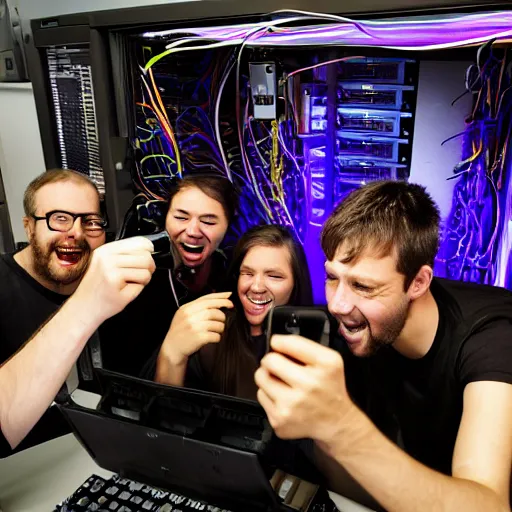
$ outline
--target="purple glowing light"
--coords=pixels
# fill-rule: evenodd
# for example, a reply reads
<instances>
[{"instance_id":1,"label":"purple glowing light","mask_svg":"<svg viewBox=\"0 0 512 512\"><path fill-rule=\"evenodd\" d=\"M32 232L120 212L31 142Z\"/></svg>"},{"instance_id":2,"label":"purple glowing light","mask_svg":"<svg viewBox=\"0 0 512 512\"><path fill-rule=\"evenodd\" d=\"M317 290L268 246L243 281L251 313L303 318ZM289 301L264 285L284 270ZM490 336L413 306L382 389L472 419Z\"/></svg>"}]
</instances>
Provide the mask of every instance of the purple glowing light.
<instances>
[{"instance_id":1,"label":"purple glowing light","mask_svg":"<svg viewBox=\"0 0 512 512\"><path fill-rule=\"evenodd\" d=\"M441 275L454 279L512 288L511 228L512 202L510 195L512 191L510 141L510 116L512 112L511 98L507 93L512 88L510 75L500 71L510 67L510 59L507 53L492 52L482 67L482 84L490 85L496 93L491 96L489 101L485 94L478 94L472 119L468 124L463 141L463 161L455 167L454 173L458 180L454 190L452 210L446 222L444 235L437 260L437 268Z\"/></svg>"},{"instance_id":2,"label":"purple glowing light","mask_svg":"<svg viewBox=\"0 0 512 512\"><path fill-rule=\"evenodd\" d=\"M376 47L410 51L432 50L473 45L491 41L512 41L512 11L491 12L453 16L419 17L412 19L394 19L354 22L345 18L327 19L325 15L309 15L290 11L288 19L283 12L275 13L274 21L252 24L172 30L143 34L148 38L162 38L168 42L167 51L153 58L145 68L150 68L157 59L180 51L227 46L250 47L339 46ZM453 208L438 264L442 265L444 274L453 279L460 279L512 287L512 240L511 157L507 154L508 144L500 151L486 151L493 148L493 136L483 122L480 130L466 132L469 156L473 151L470 142L482 142L486 150L466 169L457 171L458 182L454 192ZM509 170L504 174L505 186L501 189L501 180L495 183L492 169L487 168L485 158L486 153L503 155L502 170ZM246 152L242 148L242 165L255 193L259 194L258 183L264 174L252 167ZM292 170L299 165L287 145L286 135L280 127L278 137L281 148L293 164ZM484 102L479 106L482 119L510 126L501 109L500 120L491 117ZM240 148L244 146L245 124L240 133ZM260 197L261 203L270 211L267 197ZM306 234L316 240L319 233L310 231ZM277 207L275 212L278 217L283 212ZM494 112L500 113L500 108L495 108ZM489 66L483 66L486 74ZM313 255L321 254L319 249Z\"/></svg>"},{"instance_id":3,"label":"purple glowing light","mask_svg":"<svg viewBox=\"0 0 512 512\"><path fill-rule=\"evenodd\" d=\"M390 47L411 50L440 48L482 43L491 39L504 40L512 38L512 11L493 12L462 15L458 17L444 17L412 19L398 19L374 21L361 21L356 24L343 21L336 23L328 22L324 19L301 17L305 22L316 21L316 26L286 27L282 17L273 22L220 27L209 27L146 33L146 38L175 36L182 38L223 42L236 45L245 41L247 46L282 46L293 45L316 46L329 45ZM271 31L264 30L267 27L272 27ZM289 20L300 19L296 17Z\"/></svg>"}]
</instances>

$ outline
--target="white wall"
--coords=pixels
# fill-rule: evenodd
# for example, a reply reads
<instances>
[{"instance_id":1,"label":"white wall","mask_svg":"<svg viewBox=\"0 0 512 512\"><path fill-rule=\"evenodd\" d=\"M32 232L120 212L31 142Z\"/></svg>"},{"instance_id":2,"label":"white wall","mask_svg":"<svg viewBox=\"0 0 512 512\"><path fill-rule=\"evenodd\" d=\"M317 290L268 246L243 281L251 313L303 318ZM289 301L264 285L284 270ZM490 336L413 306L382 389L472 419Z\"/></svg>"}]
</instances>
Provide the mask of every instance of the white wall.
<instances>
[{"instance_id":1,"label":"white wall","mask_svg":"<svg viewBox=\"0 0 512 512\"><path fill-rule=\"evenodd\" d=\"M423 61L420 65L418 92L410 181L424 185L439 205L443 221L451 211L452 193L456 180L445 181L453 174L453 168L461 159L461 137L441 146L442 142L465 129L464 119L471 111L471 95L466 95L452 107L450 103L464 91L464 83L465 71L471 62L435 61Z\"/></svg>"},{"instance_id":2,"label":"white wall","mask_svg":"<svg viewBox=\"0 0 512 512\"><path fill-rule=\"evenodd\" d=\"M45 170L45 166L34 98L31 83L17 84L0 83L0 165L10 216L15 243L27 240L22 223L23 211L23 193L30 181Z\"/></svg>"}]
</instances>

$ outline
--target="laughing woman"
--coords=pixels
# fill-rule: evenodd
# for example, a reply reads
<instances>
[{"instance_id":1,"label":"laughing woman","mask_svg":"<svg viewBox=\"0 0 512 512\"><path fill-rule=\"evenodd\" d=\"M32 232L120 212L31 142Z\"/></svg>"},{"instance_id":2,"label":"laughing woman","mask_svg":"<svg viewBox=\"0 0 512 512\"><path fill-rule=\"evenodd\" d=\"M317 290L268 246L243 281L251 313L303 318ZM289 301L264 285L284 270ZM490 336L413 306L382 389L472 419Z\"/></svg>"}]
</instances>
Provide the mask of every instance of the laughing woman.
<instances>
[{"instance_id":1,"label":"laughing woman","mask_svg":"<svg viewBox=\"0 0 512 512\"><path fill-rule=\"evenodd\" d=\"M166 221L166 229L171 240L172 258L156 270L151 281L138 298L121 313L104 324L100 331L103 365L106 369L130 375L147 377L153 379L154 371L147 376L148 368L155 366L156 356L176 312L181 306L206 294L226 289L225 281L228 264L226 257L218 249L225 235L236 208L236 193L230 181L224 178L210 175L192 175L182 178L171 195Z\"/></svg>"},{"instance_id":2,"label":"laughing woman","mask_svg":"<svg viewBox=\"0 0 512 512\"><path fill-rule=\"evenodd\" d=\"M173 323L159 354L155 380L167 384L197 388L252 399L257 396L253 376L266 349L265 336L263 332L264 321L271 307L279 305L312 305L311 282L303 249L286 228L269 225L252 228L242 236L235 249L232 267L232 292L230 301L227 294L211 294L184 306L176 313Z\"/></svg>"}]
</instances>

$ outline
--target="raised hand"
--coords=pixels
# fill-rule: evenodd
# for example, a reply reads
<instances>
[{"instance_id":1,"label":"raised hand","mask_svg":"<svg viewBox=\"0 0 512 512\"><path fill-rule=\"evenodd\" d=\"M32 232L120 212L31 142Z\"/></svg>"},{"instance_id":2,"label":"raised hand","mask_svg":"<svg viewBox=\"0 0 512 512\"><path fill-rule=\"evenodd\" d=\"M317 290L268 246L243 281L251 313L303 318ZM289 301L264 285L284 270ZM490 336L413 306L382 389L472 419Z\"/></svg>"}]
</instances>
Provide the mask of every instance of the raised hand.
<instances>
[{"instance_id":1,"label":"raised hand","mask_svg":"<svg viewBox=\"0 0 512 512\"><path fill-rule=\"evenodd\" d=\"M257 395L258 400L265 410L271 425L279 437L290 439L309 438L320 442L328 440L340 433L349 414L355 407L346 390L343 360L340 354L331 349L297 335L274 335L271 340L272 351L263 358L260 366L254 377L259 389Z\"/></svg>"},{"instance_id":2,"label":"raised hand","mask_svg":"<svg viewBox=\"0 0 512 512\"><path fill-rule=\"evenodd\" d=\"M88 268L79 286L73 295L73 301L79 300L83 304L84 312L88 319L94 319L100 323L123 310L129 302L135 299L149 282L155 269L155 265L152 257L153 245L150 241L142 237L135 237L113 242L103 245L94 251Z\"/></svg>"},{"instance_id":3,"label":"raised hand","mask_svg":"<svg viewBox=\"0 0 512 512\"><path fill-rule=\"evenodd\" d=\"M170 328L163 344L162 349L173 362L180 364L203 346L209 343L216 343L220 341L225 327L226 316L221 308L232 308L233 304L229 299L232 292L210 293L180 307L173 318Z\"/></svg>"}]
</instances>

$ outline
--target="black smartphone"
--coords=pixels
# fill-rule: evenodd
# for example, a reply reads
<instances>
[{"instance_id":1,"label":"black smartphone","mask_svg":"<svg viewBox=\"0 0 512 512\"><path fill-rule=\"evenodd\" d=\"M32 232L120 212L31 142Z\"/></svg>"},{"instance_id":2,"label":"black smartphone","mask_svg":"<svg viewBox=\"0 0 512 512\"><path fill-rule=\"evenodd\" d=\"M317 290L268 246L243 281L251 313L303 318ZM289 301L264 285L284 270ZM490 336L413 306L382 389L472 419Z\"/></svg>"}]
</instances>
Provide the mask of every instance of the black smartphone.
<instances>
[{"instance_id":1,"label":"black smartphone","mask_svg":"<svg viewBox=\"0 0 512 512\"><path fill-rule=\"evenodd\" d=\"M295 334L311 340L328 347L329 341L330 321L325 309L320 307L284 306L276 306L270 310L267 318L266 333L267 353L270 349L270 340L273 334Z\"/></svg>"}]
</instances>

